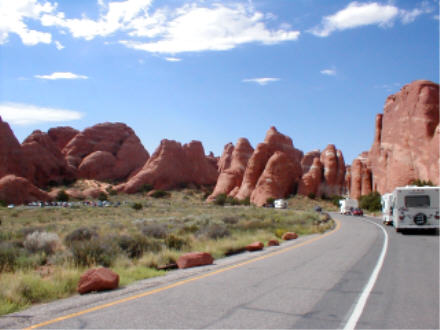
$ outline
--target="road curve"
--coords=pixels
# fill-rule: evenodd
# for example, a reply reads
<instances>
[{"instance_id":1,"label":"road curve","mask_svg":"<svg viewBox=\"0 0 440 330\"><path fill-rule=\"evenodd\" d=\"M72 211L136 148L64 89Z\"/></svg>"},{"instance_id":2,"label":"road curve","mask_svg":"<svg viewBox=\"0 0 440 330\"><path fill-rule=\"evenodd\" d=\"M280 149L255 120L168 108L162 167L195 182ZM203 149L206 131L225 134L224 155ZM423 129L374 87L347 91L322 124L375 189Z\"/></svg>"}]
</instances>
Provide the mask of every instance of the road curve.
<instances>
[{"instance_id":1,"label":"road curve","mask_svg":"<svg viewBox=\"0 0 440 330\"><path fill-rule=\"evenodd\" d=\"M0 319L0 327L23 327L37 324L47 328L278 328L344 328L378 261L384 242L384 234L379 227L361 218L334 215L341 225L338 229L324 236L316 235L303 238L284 247L272 248L262 254L248 254L216 261L216 265L172 273L159 280L148 280L115 293L96 294L74 297L50 304L38 306ZM384 264L357 324L358 328L439 328L438 310L439 306L438 236L412 235L400 235L387 228L390 239ZM261 256L258 260L249 262L248 257ZM151 294L139 296L139 292L150 292L155 289ZM65 319L52 320L67 315ZM271 252L284 251L277 254Z\"/></svg>"}]
</instances>

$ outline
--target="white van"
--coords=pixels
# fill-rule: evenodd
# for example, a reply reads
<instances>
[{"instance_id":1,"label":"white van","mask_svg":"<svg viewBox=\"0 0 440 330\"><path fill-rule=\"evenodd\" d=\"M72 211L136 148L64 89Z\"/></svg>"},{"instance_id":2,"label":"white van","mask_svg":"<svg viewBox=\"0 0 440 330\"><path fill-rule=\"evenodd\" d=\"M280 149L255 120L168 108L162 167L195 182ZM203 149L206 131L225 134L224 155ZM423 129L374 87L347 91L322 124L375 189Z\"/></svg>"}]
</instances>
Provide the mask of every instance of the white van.
<instances>
[{"instance_id":1,"label":"white van","mask_svg":"<svg viewBox=\"0 0 440 330\"><path fill-rule=\"evenodd\" d=\"M356 199L344 198L346 199L339 200L340 209L340 213L342 214L351 215L352 210L356 208L358 208L358 202Z\"/></svg>"},{"instance_id":2,"label":"white van","mask_svg":"<svg viewBox=\"0 0 440 330\"><path fill-rule=\"evenodd\" d=\"M278 199L274 201L274 207L278 209L283 209L287 208L288 204L286 200L282 199Z\"/></svg>"},{"instance_id":3,"label":"white van","mask_svg":"<svg viewBox=\"0 0 440 330\"><path fill-rule=\"evenodd\" d=\"M440 187L431 187L425 186L423 187L411 186L396 188L392 194L392 222L397 232L401 231L403 229L438 229L440 220L439 195Z\"/></svg>"},{"instance_id":4,"label":"white van","mask_svg":"<svg viewBox=\"0 0 440 330\"><path fill-rule=\"evenodd\" d=\"M387 193L381 196L382 214L382 220L384 224L388 225L392 224L392 206L393 194L391 193Z\"/></svg>"}]
</instances>

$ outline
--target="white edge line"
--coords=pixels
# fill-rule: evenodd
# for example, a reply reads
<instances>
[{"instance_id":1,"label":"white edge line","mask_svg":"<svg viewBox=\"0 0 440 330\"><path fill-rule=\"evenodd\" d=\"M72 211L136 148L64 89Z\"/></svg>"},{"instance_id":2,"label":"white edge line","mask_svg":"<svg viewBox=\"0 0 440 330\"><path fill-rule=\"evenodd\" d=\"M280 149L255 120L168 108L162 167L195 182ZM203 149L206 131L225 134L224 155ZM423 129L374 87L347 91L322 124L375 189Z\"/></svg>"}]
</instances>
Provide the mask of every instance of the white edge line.
<instances>
[{"instance_id":1,"label":"white edge line","mask_svg":"<svg viewBox=\"0 0 440 330\"><path fill-rule=\"evenodd\" d=\"M365 287L356 304L353 309L353 311L344 328L344 330L351 330L355 328L359 319L361 316L366 304L370 294L374 286L380 272L382 268L384 262L388 247L388 234L383 227L376 223L372 221L365 219L367 221L379 227L383 232L385 237L384 242L380 256L376 265Z\"/></svg>"}]
</instances>

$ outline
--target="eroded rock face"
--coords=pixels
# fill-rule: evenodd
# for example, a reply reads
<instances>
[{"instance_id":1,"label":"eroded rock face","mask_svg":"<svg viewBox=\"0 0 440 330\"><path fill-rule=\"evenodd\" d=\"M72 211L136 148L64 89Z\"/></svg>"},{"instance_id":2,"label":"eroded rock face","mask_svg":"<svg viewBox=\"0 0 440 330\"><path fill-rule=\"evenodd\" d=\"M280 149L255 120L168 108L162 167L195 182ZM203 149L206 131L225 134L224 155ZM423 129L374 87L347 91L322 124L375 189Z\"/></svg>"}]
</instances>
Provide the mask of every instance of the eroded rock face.
<instances>
[{"instance_id":1,"label":"eroded rock face","mask_svg":"<svg viewBox=\"0 0 440 330\"><path fill-rule=\"evenodd\" d=\"M332 196L333 195L341 195L344 189L345 175L345 162L341 151L336 149L334 145L330 144L322 151L320 158L321 163L324 169L324 174L323 181L320 187L320 195Z\"/></svg>"},{"instance_id":2,"label":"eroded rock face","mask_svg":"<svg viewBox=\"0 0 440 330\"><path fill-rule=\"evenodd\" d=\"M29 171L28 164L23 160L23 156L20 144L18 140L17 140L8 123L2 121L0 116L0 178L8 174L15 174L24 177L28 177Z\"/></svg>"},{"instance_id":3,"label":"eroded rock face","mask_svg":"<svg viewBox=\"0 0 440 330\"><path fill-rule=\"evenodd\" d=\"M298 194L305 195L303 196L308 196L312 194L318 197L320 187L322 180L323 166L320 160L320 156L313 158L313 164L308 168L308 172L303 175L300 181L298 189Z\"/></svg>"},{"instance_id":4,"label":"eroded rock face","mask_svg":"<svg viewBox=\"0 0 440 330\"><path fill-rule=\"evenodd\" d=\"M303 173L307 173L313 165L315 158L316 158L320 159L321 155L321 154L320 150L314 150L305 154L301 161L301 165Z\"/></svg>"},{"instance_id":5,"label":"eroded rock face","mask_svg":"<svg viewBox=\"0 0 440 330\"><path fill-rule=\"evenodd\" d=\"M382 194L393 191L395 187L407 185L413 180L417 179L426 180L431 180L434 184L439 185L439 150L440 146L439 111L439 84L424 80L419 80L406 85L397 93L388 97L385 103L383 115L379 114L376 118L376 126L374 142L369 153L369 160L374 184L372 188Z\"/></svg>"},{"instance_id":6,"label":"eroded rock face","mask_svg":"<svg viewBox=\"0 0 440 330\"><path fill-rule=\"evenodd\" d=\"M354 199L359 199L363 195L371 193L371 171L368 167L368 152L364 152L357 158L353 162L351 166L351 170L350 197Z\"/></svg>"},{"instance_id":7,"label":"eroded rock face","mask_svg":"<svg viewBox=\"0 0 440 330\"><path fill-rule=\"evenodd\" d=\"M0 200L7 202L5 203L20 204L26 204L30 202L37 201L47 201L51 200L50 196L45 192L36 187L30 182L26 178L20 177L13 175L7 175L0 178Z\"/></svg>"},{"instance_id":8,"label":"eroded rock face","mask_svg":"<svg viewBox=\"0 0 440 330\"><path fill-rule=\"evenodd\" d=\"M176 141L163 139L158 148L140 171L125 183L117 187L118 191L123 191L127 193L136 193L144 184L150 184L156 189L170 189L178 186L182 184L192 183L198 185L208 185L215 184L218 176L217 170L207 158L204 153L203 145L198 141L193 141L188 144L182 145Z\"/></svg>"},{"instance_id":9,"label":"eroded rock face","mask_svg":"<svg viewBox=\"0 0 440 330\"><path fill-rule=\"evenodd\" d=\"M97 291L110 290L118 288L119 284L119 275L107 268L94 268L86 271L80 278L77 289L78 293L82 294L90 292Z\"/></svg>"},{"instance_id":10,"label":"eroded rock face","mask_svg":"<svg viewBox=\"0 0 440 330\"><path fill-rule=\"evenodd\" d=\"M62 151L69 165L79 170L78 174L80 178L107 180L124 180L136 173L148 160L149 155L132 129L123 123L102 123L86 129L69 141ZM112 159L109 155L113 155ZM96 163L92 164L94 160Z\"/></svg>"},{"instance_id":11,"label":"eroded rock face","mask_svg":"<svg viewBox=\"0 0 440 330\"><path fill-rule=\"evenodd\" d=\"M48 130L48 134L51 139L55 143L59 150L61 150L66 146L68 142L76 136L79 132L79 131L71 127L65 126L64 127L60 127L52 128Z\"/></svg>"},{"instance_id":12,"label":"eroded rock face","mask_svg":"<svg viewBox=\"0 0 440 330\"><path fill-rule=\"evenodd\" d=\"M214 189L213 193L208 197L207 201L212 201L220 194L230 194L231 196L236 194L242 182L243 176L249 159L254 151L248 140L244 138L240 138L237 142L235 148L230 144L226 145L222 156L220 165L221 171Z\"/></svg>"}]
</instances>

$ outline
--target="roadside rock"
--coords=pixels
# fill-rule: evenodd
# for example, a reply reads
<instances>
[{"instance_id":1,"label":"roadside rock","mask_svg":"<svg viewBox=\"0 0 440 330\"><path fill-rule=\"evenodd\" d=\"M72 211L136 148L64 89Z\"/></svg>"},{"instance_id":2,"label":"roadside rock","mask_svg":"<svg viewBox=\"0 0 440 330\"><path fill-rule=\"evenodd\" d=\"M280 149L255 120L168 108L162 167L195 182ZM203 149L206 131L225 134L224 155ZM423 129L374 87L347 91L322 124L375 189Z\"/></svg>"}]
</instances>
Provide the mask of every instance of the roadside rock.
<instances>
[{"instance_id":1,"label":"roadside rock","mask_svg":"<svg viewBox=\"0 0 440 330\"><path fill-rule=\"evenodd\" d=\"M83 274L81 276L78 284L77 291L82 294L95 291L112 290L118 288L119 284L119 275L115 273L109 269L105 268L97 268L88 270Z\"/></svg>"},{"instance_id":2,"label":"roadside rock","mask_svg":"<svg viewBox=\"0 0 440 330\"><path fill-rule=\"evenodd\" d=\"M180 269L193 267L212 264L214 260L212 256L208 253L204 252L191 252L183 255L179 257L177 261L177 265Z\"/></svg>"},{"instance_id":3,"label":"roadside rock","mask_svg":"<svg viewBox=\"0 0 440 330\"><path fill-rule=\"evenodd\" d=\"M267 245L270 246L279 246L280 244L280 242L279 241L275 239L272 239L268 241Z\"/></svg>"},{"instance_id":4,"label":"roadside rock","mask_svg":"<svg viewBox=\"0 0 440 330\"><path fill-rule=\"evenodd\" d=\"M290 240L297 239L298 237L298 235L296 233L292 232L287 232L283 234L282 239L285 240Z\"/></svg>"},{"instance_id":5,"label":"roadside rock","mask_svg":"<svg viewBox=\"0 0 440 330\"><path fill-rule=\"evenodd\" d=\"M261 242L255 242L246 246L247 251L251 252L256 251L263 250L264 246L265 245Z\"/></svg>"},{"instance_id":6,"label":"roadside rock","mask_svg":"<svg viewBox=\"0 0 440 330\"><path fill-rule=\"evenodd\" d=\"M0 179L0 200L4 201L9 204L26 204L30 202L37 201L47 201L51 200L50 196L45 192L36 187L25 178L12 175L6 175Z\"/></svg>"}]
</instances>

